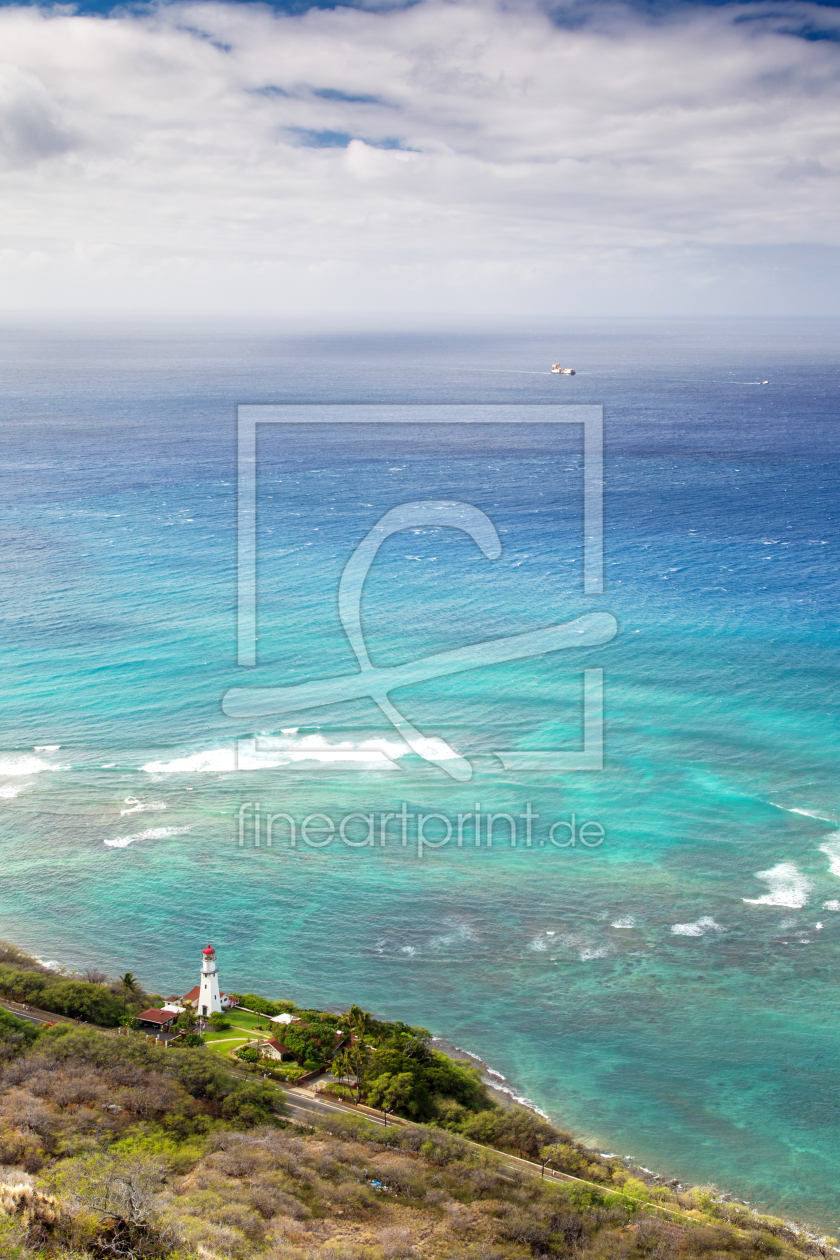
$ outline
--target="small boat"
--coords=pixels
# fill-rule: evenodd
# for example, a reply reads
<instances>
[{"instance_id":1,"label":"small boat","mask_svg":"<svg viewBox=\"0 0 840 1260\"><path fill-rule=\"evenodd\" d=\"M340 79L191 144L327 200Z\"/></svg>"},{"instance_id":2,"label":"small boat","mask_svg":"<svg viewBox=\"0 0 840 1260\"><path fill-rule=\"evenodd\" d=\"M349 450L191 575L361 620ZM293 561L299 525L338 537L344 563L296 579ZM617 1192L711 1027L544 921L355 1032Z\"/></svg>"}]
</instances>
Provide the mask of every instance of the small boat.
<instances>
[{"instance_id":1,"label":"small boat","mask_svg":"<svg viewBox=\"0 0 840 1260\"><path fill-rule=\"evenodd\" d=\"M561 367L560 363L554 363L551 367L551 372L555 374L570 375L575 375L575 368Z\"/></svg>"}]
</instances>

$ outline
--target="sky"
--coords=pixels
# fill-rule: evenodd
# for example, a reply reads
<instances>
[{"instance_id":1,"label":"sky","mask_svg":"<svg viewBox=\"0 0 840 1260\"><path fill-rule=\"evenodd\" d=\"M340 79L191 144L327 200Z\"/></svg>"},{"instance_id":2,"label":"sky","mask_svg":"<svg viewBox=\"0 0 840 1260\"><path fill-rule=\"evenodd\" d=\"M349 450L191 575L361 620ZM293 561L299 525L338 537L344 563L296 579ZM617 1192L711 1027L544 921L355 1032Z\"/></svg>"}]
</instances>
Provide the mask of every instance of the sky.
<instances>
[{"instance_id":1,"label":"sky","mask_svg":"<svg viewBox=\"0 0 840 1260\"><path fill-rule=\"evenodd\" d=\"M8 312L191 312L311 317L417 313L429 316L840 315L840 6L793 0L736 3L452 0L355 4L162 3L111 6L96 1L83 5L0 4L0 308Z\"/></svg>"}]
</instances>

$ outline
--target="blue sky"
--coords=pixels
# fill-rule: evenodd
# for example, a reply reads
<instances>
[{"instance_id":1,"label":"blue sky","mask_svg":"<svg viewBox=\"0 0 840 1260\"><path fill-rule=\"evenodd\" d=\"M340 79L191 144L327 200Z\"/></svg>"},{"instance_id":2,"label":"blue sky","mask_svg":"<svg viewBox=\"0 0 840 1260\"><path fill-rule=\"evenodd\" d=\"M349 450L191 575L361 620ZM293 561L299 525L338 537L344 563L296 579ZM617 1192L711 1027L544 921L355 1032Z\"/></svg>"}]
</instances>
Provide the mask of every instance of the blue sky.
<instances>
[{"instance_id":1,"label":"blue sky","mask_svg":"<svg viewBox=\"0 0 840 1260\"><path fill-rule=\"evenodd\" d=\"M372 0L368 3L351 0L319 0L311 3L307 0L228 0L237 4L262 4L274 10L291 14L299 14L311 9L333 10L341 7L383 12L394 8L409 7L419 0ZM704 6L721 7L729 4L731 0L632 0L631 7L643 13L660 15L683 9ZM84 0L71 6L77 13L108 14L129 11L139 12L155 6L144 3L113 3L109 0ZM823 27L818 18L808 17L796 28L807 38L837 38L831 29ZM561 24L569 20L568 11L573 8L579 15L591 9L594 5L555 5L549 2L541 6ZM840 0L813 0L812 8L840 8ZM743 0L744 6L751 5L758 9L767 7L763 0ZM17 0L0 0L0 7L13 5ZM27 0L29 4L38 0ZM514 3L508 7L517 8Z\"/></svg>"},{"instance_id":2,"label":"blue sky","mask_svg":"<svg viewBox=\"0 0 840 1260\"><path fill-rule=\"evenodd\" d=\"M408 5L307 6L180 0L168 4L107 7L0 5L0 198L0 291L9 310L178 310L353 316L394 312L552 316L558 314L840 314L840 232L837 212L840 165L840 1L754 0L720 4L589 2L503 4L496 0L418 0Z\"/></svg>"}]
</instances>

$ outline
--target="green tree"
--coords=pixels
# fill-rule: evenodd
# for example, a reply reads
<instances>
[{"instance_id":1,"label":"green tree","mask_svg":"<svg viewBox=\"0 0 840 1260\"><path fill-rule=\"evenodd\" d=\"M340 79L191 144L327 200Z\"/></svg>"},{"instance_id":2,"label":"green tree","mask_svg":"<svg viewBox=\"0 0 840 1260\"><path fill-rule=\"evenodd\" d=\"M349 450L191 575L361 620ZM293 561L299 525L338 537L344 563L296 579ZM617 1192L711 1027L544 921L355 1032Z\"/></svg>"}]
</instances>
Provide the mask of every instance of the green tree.
<instances>
[{"instance_id":1,"label":"green tree","mask_svg":"<svg viewBox=\"0 0 840 1260\"><path fill-rule=\"evenodd\" d=\"M121 978L121 983L124 991L128 994L133 994L137 992L138 986L137 981L130 971L124 974Z\"/></svg>"},{"instance_id":2,"label":"green tree","mask_svg":"<svg viewBox=\"0 0 840 1260\"><path fill-rule=\"evenodd\" d=\"M395 1111L402 1113L410 1108L415 1082L414 1076L408 1071L389 1077L386 1073L378 1077L372 1082L368 1092L368 1101L370 1106L381 1109L385 1114L387 1124L387 1115Z\"/></svg>"},{"instance_id":3,"label":"green tree","mask_svg":"<svg viewBox=\"0 0 840 1260\"><path fill-rule=\"evenodd\" d=\"M248 1127L273 1123L278 1115L285 1109L285 1096L278 1088L252 1082L240 1086L223 1101L222 1108L223 1119Z\"/></svg>"},{"instance_id":4,"label":"green tree","mask_svg":"<svg viewBox=\"0 0 840 1260\"><path fill-rule=\"evenodd\" d=\"M225 1070L217 1055L210 1054L204 1049L184 1049L177 1057L166 1051L168 1068L174 1066L173 1074L184 1086L192 1097L219 1104L238 1085Z\"/></svg>"},{"instance_id":5,"label":"green tree","mask_svg":"<svg viewBox=\"0 0 840 1260\"><path fill-rule=\"evenodd\" d=\"M288 1003L271 1001L252 993L247 993L239 996L238 1003L244 1009L268 1016L274 1016L287 1009Z\"/></svg>"},{"instance_id":6,"label":"green tree","mask_svg":"<svg viewBox=\"0 0 840 1260\"><path fill-rule=\"evenodd\" d=\"M207 1023L216 1031L230 1028L231 1024L225 1012L213 1012L209 1017Z\"/></svg>"},{"instance_id":7,"label":"green tree","mask_svg":"<svg viewBox=\"0 0 840 1260\"><path fill-rule=\"evenodd\" d=\"M341 1018L343 1027L362 1041L368 1040L373 1034L375 1023L372 1015L357 1005L353 1005Z\"/></svg>"},{"instance_id":8,"label":"green tree","mask_svg":"<svg viewBox=\"0 0 840 1260\"><path fill-rule=\"evenodd\" d=\"M40 999L45 1009L74 1018L107 1027L116 1027L125 1013L124 1004L103 986L85 982L65 980L54 983L44 990Z\"/></svg>"},{"instance_id":9,"label":"green tree","mask_svg":"<svg viewBox=\"0 0 840 1260\"><path fill-rule=\"evenodd\" d=\"M318 1066L331 1061L335 1052L336 1040L336 1030L333 1024L316 1018L308 1021L288 1025L283 1032L283 1041L294 1054L297 1061L306 1063L308 1062Z\"/></svg>"},{"instance_id":10,"label":"green tree","mask_svg":"<svg viewBox=\"0 0 840 1260\"><path fill-rule=\"evenodd\" d=\"M195 1011L192 1002L187 1002L183 1011L179 1014L175 1025L178 1029L183 1031L188 1034L194 1030L197 1022Z\"/></svg>"},{"instance_id":11,"label":"green tree","mask_svg":"<svg viewBox=\"0 0 840 1260\"><path fill-rule=\"evenodd\" d=\"M346 1078L350 1078L353 1074L353 1067L349 1053L345 1049L334 1057L332 1064L332 1073L336 1076L338 1081L343 1084Z\"/></svg>"},{"instance_id":12,"label":"green tree","mask_svg":"<svg viewBox=\"0 0 840 1260\"><path fill-rule=\"evenodd\" d=\"M40 1031L38 1026L28 1021L19 1019L12 1014L0 1008L0 1059L11 1059L30 1047L38 1038Z\"/></svg>"}]
</instances>

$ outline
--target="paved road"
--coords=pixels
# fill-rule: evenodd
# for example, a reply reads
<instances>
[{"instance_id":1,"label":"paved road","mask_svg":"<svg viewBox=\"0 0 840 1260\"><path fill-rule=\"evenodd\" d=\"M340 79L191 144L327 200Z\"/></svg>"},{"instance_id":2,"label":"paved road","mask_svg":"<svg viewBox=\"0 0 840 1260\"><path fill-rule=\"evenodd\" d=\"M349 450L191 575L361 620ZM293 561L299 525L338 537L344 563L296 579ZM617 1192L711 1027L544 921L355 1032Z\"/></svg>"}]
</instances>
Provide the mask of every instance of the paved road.
<instances>
[{"instance_id":1,"label":"paved road","mask_svg":"<svg viewBox=\"0 0 840 1260\"><path fill-rule=\"evenodd\" d=\"M384 1120L332 1099L328 1100L316 1096L308 1091L287 1087L284 1091L286 1099L286 1113L289 1119L310 1123L328 1114L360 1115L371 1123L384 1126ZM475 1149L494 1156L503 1166L524 1171L532 1175L543 1176L543 1170L540 1164L501 1152L461 1138ZM546 1168L545 1178L584 1185L594 1189L605 1188L562 1173L555 1173Z\"/></svg>"},{"instance_id":2,"label":"paved road","mask_svg":"<svg viewBox=\"0 0 840 1260\"><path fill-rule=\"evenodd\" d=\"M326 1114L351 1114L360 1115L373 1124L384 1125L384 1120L332 1099L327 1100L302 1089L287 1086L283 1091L286 1098L286 1115L291 1121L309 1125ZM485 1155L491 1155L503 1168L546 1180L571 1184L602 1192L609 1192L610 1187L591 1182L542 1166L538 1163L497 1150L462 1138L469 1146ZM681 1211L640 1199L639 1204L649 1210L653 1210L690 1224L697 1224L696 1220ZM402 1121L403 1125L411 1125L411 1121Z\"/></svg>"},{"instance_id":3,"label":"paved road","mask_svg":"<svg viewBox=\"0 0 840 1260\"><path fill-rule=\"evenodd\" d=\"M57 1015L32 1009L25 1010L5 1001L0 1001L0 1006L8 1012L21 1019L38 1024L75 1023L76 1021L69 1020Z\"/></svg>"},{"instance_id":4,"label":"paved road","mask_svg":"<svg viewBox=\"0 0 840 1260\"><path fill-rule=\"evenodd\" d=\"M325 1100L301 1090L284 1089L286 1100L286 1111L289 1118L294 1120L299 1118L303 1123L311 1123L330 1114L354 1114L354 1109L345 1107L331 1100ZM382 1125L383 1121L369 1116L364 1117L373 1123Z\"/></svg>"},{"instance_id":5,"label":"paved road","mask_svg":"<svg viewBox=\"0 0 840 1260\"><path fill-rule=\"evenodd\" d=\"M291 1121L309 1126L329 1114L360 1115L370 1123L384 1127L387 1121L332 1099L328 1100L304 1089L288 1086L283 1089L286 1101L286 1114ZM542 1168L540 1164L518 1157L500 1152L491 1147L461 1139L480 1152L493 1155L502 1166L539 1177L574 1184L601 1191L607 1188L564 1173ZM32 1009L26 1011L0 1000L0 1007L21 1018L37 1024L70 1023L75 1025L78 1021ZM682 1213L656 1204L659 1210L671 1216L692 1221ZM645 1206L651 1208L653 1204L645 1202ZM113 1032L114 1030L99 1029L104 1032ZM238 1076L247 1074L236 1071Z\"/></svg>"}]
</instances>

